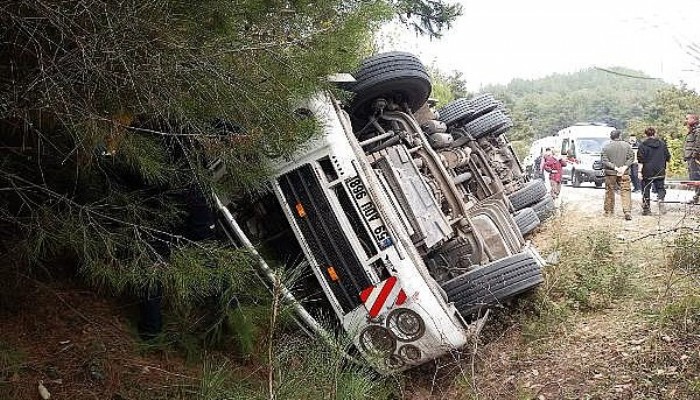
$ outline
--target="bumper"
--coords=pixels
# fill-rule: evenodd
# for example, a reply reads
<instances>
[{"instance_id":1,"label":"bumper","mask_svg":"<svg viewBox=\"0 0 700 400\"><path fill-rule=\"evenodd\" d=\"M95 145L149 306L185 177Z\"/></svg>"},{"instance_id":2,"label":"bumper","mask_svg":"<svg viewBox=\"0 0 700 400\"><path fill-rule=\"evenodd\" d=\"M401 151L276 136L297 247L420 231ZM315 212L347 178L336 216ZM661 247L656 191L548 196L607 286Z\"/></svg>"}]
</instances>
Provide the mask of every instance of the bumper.
<instances>
[{"instance_id":1,"label":"bumper","mask_svg":"<svg viewBox=\"0 0 700 400\"><path fill-rule=\"evenodd\" d=\"M576 172L577 173L585 180L591 181L596 180L603 180L605 176L605 171L603 170L585 169L577 169Z\"/></svg>"}]
</instances>

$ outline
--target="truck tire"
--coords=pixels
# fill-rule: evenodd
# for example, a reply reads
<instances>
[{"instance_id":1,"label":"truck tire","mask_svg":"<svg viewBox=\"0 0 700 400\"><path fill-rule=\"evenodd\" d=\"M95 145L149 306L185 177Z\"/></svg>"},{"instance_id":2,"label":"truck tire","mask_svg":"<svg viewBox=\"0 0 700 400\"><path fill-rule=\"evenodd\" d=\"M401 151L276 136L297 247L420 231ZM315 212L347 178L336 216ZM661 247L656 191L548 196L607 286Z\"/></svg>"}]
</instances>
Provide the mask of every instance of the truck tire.
<instances>
[{"instance_id":1,"label":"truck tire","mask_svg":"<svg viewBox=\"0 0 700 400\"><path fill-rule=\"evenodd\" d=\"M531 207L526 207L514 213L513 217L522 236L527 235L540 225L541 222L536 212Z\"/></svg>"},{"instance_id":2,"label":"truck tire","mask_svg":"<svg viewBox=\"0 0 700 400\"><path fill-rule=\"evenodd\" d=\"M553 199L550 195L546 195L543 199L531 206L531 207L535 212L539 218L540 222L543 222L555 214L554 213L556 207Z\"/></svg>"},{"instance_id":3,"label":"truck tire","mask_svg":"<svg viewBox=\"0 0 700 400\"><path fill-rule=\"evenodd\" d=\"M475 138L478 139L491 133L499 131L502 132L512 127L513 125L512 120L500 110L493 110L463 125L463 128Z\"/></svg>"},{"instance_id":4,"label":"truck tire","mask_svg":"<svg viewBox=\"0 0 700 400\"><path fill-rule=\"evenodd\" d=\"M520 210L539 201L547 195L547 190L544 181L538 179L527 183L525 186L510 194L509 199L515 211Z\"/></svg>"},{"instance_id":5,"label":"truck tire","mask_svg":"<svg viewBox=\"0 0 700 400\"><path fill-rule=\"evenodd\" d=\"M500 135L504 134L513 127L513 126L512 122L511 124L507 124L497 129L493 132L492 133L491 132L492 136L496 137Z\"/></svg>"},{"instance_id":6,"label":"truck tire","mask_svg":"<svg viewBox=\"0 0 700 400\"><path fill-rule=\"evenodd\" d=\"M543 276L540 266L533 256L527 253L521 253L504 258L474 269L462 275L444 283L442 287L447 294L448 301L452 302L460 313L467 319L471 316L486 308L492 308L515 296L531 289L543 282Z\"/></svg>"},{"instance_id":7,"label":"truck tire","mask_svg":"<svg viewBox=\"0 0 700 400\"><path fill-rule=\"evenodd\" d=\"M438 110L439 119L449 125L457 123L465 123L494 110L501 105L491 94L485 93L471 99L463 98L458 99L446 105Z\"/></svg>"},{"instance_id":8,"label":"truck tire","mask_svg":"<svg viewBox=\"0 0 700 400\"><path fill-rule=\"evenodd\" d=\"M414 111L418 110L426 101L431 91L431 82L428 74L423 64L415 55L405 52L386 52L366 59L362 62L358 71L353 74L356 81L349 86L349 90L356 93L350 104L350 111L357 118L365 118L372 113L372 102L378 98L388 98L400 103L405 103Z\"/></svg>"}]
</instances>

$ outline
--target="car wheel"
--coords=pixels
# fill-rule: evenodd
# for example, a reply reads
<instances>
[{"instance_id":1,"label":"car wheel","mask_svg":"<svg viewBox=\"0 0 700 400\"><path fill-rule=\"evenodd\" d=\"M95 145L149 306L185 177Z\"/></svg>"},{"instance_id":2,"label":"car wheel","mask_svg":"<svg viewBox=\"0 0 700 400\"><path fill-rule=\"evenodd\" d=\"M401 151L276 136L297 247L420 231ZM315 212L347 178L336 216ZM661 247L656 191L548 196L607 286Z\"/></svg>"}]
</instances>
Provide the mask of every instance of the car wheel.
<instances>
[{"instance_id":1,"label":"car wheel","mask_svg":"<svg viewBox=\"0 0 700 400\"><path fill-rule=\"evenodd\" d=\"M463 128L475 138L478 139L488 134L496 132L505 129L511 128L513 125L512 120L500 110L494 110L475 119L463 125Z\"/></svg>"},{"instance_id":2,"label":"car wheel","mask_svg":"<svg viewBox=\"0 0 700 400\"><path fill-rule=\"evenodd\" d=\"M492 95L487 93L475 97L471 99L463 98L458 99L446 105L438 110L439 119L449 125L459 122L462 123L468 122L478 117L494 110L501 105Z\"/></svg>"},{"instance_id":3,"label":"car wheel","mask_svg":"<svg viewBox=\"0 0 700 400\"><path fill-rule=\"evenodd\" d=\"M378 98L386 98L401 104L406 103L412 112L418 110L426 101L431 91L431 84L429 76L423 64L415 55L404 52L387 52L365 59L361 64L359 69L354 75L356 81L349 86L349 90L355 93L350 105L350 111L357 118L364 118L372 113L372 102Z\"/></svg>"},{"instance_id":4,"label":"car wheel","mask_svg":"<svg viewBox=\"0 0 700 400\"><path fill-rule=\"evenodd\" d=\"M595 187L597 188L601 188L603 186L603 182L601 181L595 181Z\"/></svg>"},{"instance_id":5,"label":"car wheel","mask_svg":"<svg viewBox=\"0 0 700 400\"><path fill-rule=\"evenodd\" d=\"M572 186L577 188L581 186L582 181L580 180L582 179L579 173L574 170L572 170Z\"/></svg>"},{"instance_id":6,"label":"car wheel","mask_svg":"<svg viewBox=\"0 0 700 400\"><path fill-rule=\"evenodd\" d=\"M526 185L514 192L508 197L515 211L517 211L537 202L547 195L547 189L543 181L538 179L527 183Z\"/></svg>"},{"instance_id":7,"label":"car wheel","mask_svg":"<svg viewBox=\"0 0 700 400\"><path fill-rule=\"evenodd\" d=\"M530 207L535 211L541 223L549 218L554 215L556 208L554 200L550 195L546 195L544 198Z\"/></svg>"},{"instance_id":8,"label":"car wheel","mask_svg":"<svg viewBox=\"0 0 700 400\"><path fill-rule=\"evenodd\" d=\"M527 207L514 213L513 217L522 236L526 235L533 231L541 222L536 212L530 207Z\"/></svg>"},{"instance_id":9,"label":"car wheel","mask_svg":"<svg viewBox=\"0 0 700 400\"><path fill-rule=\"evenodd\" d=\"M458 310L466 319L484 309L496 307L503 302L535 287L544 281L540 266L533 256L527 253L519 253L476 268L446 282L442 286L446 293L449 301L453 303Z\"/></svg>"}]
</instances>

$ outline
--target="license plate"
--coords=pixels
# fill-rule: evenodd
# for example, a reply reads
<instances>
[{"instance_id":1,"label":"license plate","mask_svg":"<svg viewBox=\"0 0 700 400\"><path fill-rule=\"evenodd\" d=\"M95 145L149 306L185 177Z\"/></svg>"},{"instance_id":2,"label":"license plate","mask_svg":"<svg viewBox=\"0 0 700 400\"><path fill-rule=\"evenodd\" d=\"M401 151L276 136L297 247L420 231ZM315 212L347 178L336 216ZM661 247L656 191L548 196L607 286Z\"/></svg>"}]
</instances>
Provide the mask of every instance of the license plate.
<instances>
[{"instance_id":1,"label":"license plate","mask_svg":"<svg viewBox=\"0 0 700 400\"><path fill-rule=\"evenodd\" d=\"M378 246L382 250L392 245L393 242L382 220L376 207L371 200L362 181L358 177L354 177L346 182L350 194L358 208L362 217L366 223Z\"/></svg>"}]
</instances>

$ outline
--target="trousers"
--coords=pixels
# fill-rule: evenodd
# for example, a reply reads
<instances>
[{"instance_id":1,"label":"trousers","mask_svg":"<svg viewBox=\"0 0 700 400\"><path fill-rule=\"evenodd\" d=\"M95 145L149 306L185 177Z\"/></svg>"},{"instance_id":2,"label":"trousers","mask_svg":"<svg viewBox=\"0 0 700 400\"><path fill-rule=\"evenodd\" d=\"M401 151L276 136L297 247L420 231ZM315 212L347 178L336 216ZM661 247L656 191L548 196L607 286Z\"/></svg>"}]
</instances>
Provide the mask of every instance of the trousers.
<instances>
[{"instance_id":1,"label":"trousers","mask_svg":"<svg viewBox=\"0 0 700 400\"><path fill-rule=\"evenodd\" d=\"M551 196L555 199L557 199L560 193L561 189L561 182L558 182L550 179Z\"/></svg>"},{"instance_id":2,"label":"trousers","mask_svg":"<svg viewBox=\"0 0 700 400\"><path fill-rule=\"evenodd\" d=\"M619 185L620 193L620 198L623 212L626 214L631 212L631 180L629 175L616 176L612 175L605 175L605 191L604 209L605 213L613 213L615 206L615 191Z\"/></svg>"},{"instance_id":3,"label":"trousers","mask_svg":"<svg viewBox=\"0 0 700 400\"><path fill-rule=\"evenodd\" d=\"M642 178L642 205L644 210L650 210L650 193L653 186L657 194L657 198L662 201L664 200L666 192L665 187L665 177L656 177L654 178Z\"/></svg>"},{"instance_id":4,"label":"trousers","mask_svg":"<svg viewBox=\"0 0 700 400\"><path fill-rule=\"evenodd\" d=\"M688 170L689 180L696 181L700 180L700 160L692 159L687 160L688 164ZM696 186L693 201L697 203L700 198L700 186Z\"/></svg>"}]
</instances>

